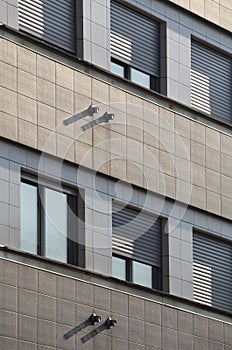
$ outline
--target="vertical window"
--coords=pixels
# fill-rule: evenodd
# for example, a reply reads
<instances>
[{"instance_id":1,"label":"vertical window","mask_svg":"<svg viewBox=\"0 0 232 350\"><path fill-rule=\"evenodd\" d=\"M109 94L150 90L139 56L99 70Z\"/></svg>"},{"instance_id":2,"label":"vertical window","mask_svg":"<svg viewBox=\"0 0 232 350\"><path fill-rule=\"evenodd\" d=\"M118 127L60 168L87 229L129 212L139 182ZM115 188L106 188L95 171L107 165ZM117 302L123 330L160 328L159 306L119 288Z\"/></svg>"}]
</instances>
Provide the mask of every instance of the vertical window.
<instances>
[{"instance_id":1,"label":"vertical window","mask_svg":"<svg viewBox=\"0 0 232 350\"><path fill-rule=\"evenodd\" d=\"M111 71L120 76L128 79L144 87L159 91L160 61L160 32L159 23L132 10L120 4L115 1L111 1L111 26L110 39L111 61Z\"/></svg>"},{"instance_id":2,"label":"vertical window","mask_svg":"<svg viewBox=\"0 0 232 350\"><path fill-rule=\"evenodd\" d=\"M113 256L112 259L112 276L119 279L124 280L126 280L126 260L115 256Z\"/></svg>"},{"instance_id":3,"label":"vertical window","mask_svg":"<svg viewBox=\"0 0 232 350\"><path fill-rule=\"evenodd\" d=\"M138 284L152 288L152 266L148 265L135 261L133 261L132 266L132 282Z\"/></svg>"},{"instance_id":4,"label":"vertical window","mask_svg":"<svg viewBox=\"0 0 232 350\"><path fill-rule=\"evenodd\" d=\"M161 219L128 206L124 207L118 203L113 203L112 226L112 246L113 250L112 265L112 276L119 279L128 281L151 288L161 289L161 274L162 246L161 223Z\"/></svg>"},{"instance_id":5,"label":"vertical window","mask_svg":"<svg viewBox=\"0 0 232 350\"><path fill-rule=\"evenodd\" d=\"M84 220L83 213L83 204L81 199L76 191L67 187L60 188L53 183L44 181L41 185L37 180L37 178L23 173L21 185L21 249L30 253L37 254L59 261L77 265L84 265L83 255L84 247L80 244L80 240L83 241L83 233L79 228L79 220Z\"/></svg>"},{"instance_id":6,"label":"vertical window","mask_svg":"<svg viewBox=\"0 0 232 350\"><path fill-rule=\"evenodd\" d=\"M67 198L67 194L61 193L50 189L45 187L45 199L44 203L45 219L45 256L60 261L67 262L67 243L68 233L67 210L67 205L68 207Z\"/></svg>"},{"instance_id":7,"label":"vertical window","mask_svg":"<svg viewBox=\"0 0 232 350\"><path fill-rule=\"evenodd\" d=\"M196 41L192 41L191 54L191 105L196 108L204 112L221 118L228 122L232 122L232 61L230 57L223 54Z\"/></svg>"},{"instance_id":8,"label":"vertical window","mask_svg":"<svg viewBox=\"0 0 232 350\"><path fill-rule=\"evenodd\" d=\"M27 251L31 253L37 254L38 246L37 248L38 231L37 198L37 187L30 184L22 182L21 187L21 249Z\"/></svg>"}]
</instances>

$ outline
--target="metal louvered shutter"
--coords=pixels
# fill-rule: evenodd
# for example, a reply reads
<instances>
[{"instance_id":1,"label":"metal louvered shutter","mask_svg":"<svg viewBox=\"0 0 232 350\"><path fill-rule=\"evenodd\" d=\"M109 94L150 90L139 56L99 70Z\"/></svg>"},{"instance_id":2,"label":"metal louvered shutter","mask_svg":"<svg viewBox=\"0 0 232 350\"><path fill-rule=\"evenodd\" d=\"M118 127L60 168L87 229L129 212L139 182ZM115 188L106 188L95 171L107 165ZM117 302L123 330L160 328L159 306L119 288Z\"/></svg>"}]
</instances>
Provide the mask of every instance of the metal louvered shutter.
<instances>
[{"instance_id":1,"label":"metal louvered shutter","mask_svg":"<svg viewBox=\"0 0 232 350\"><path fill-rule=\"evenodd\" d=\"M118 204L113 204L112 227L113 225L112 244L113 252L139 261L145 263L159 267L161 267L161 258L162 254L161 239L161 220L153 216L135 210L128 207L123 207Z\"/></svg>"},{"instance_id":2,"label":"metal louvered shutter","mask_svg":"<svg viewBox=\"0 0 232 350\"><path fill-rule=\"evenodd\" d=\"M203 235L198 233L194 233L193 238L193 284L194 300L205 304L214 306L232 312L232 245L223 241Z\"/></svg>"},{"instance_id":3,"label":"metal louvered shutter","mask_svg":"<svg viewBox=\"0 0 232 350\"><path fill-rule=\"evenodd\" d=\"M195 41L192 42L191 57L191 102L192 106L205 112L219 117L231 123L232 119L232 62L231 58L224 55Z\"/></svg>"},{"instance_id":4,"label":"metal louvered shutter","mask_svg":"<svg viewBox=\"0 0 232 350\"><path fill-rule=\"evenodd\" d=\"M110 48L112 57L116 58L125 63L154 76L159 77L160 73L160 44L159 23L152 20L133 11L114 1L111 1L111 23L110 44Z\"/></svg>"},{"instance_id":5,"label":"metal louvered shutter","mask_svg":"<svg viewBox=\"0 0 232 350\"><path fill-rule=\"evenodd\" d=\"M75 40L76 36L75 21L75 1L73 0L19 0L18 4L19 8L19 27L20 29L66 50L75 54Z\"/></svg>"}]
</instances>

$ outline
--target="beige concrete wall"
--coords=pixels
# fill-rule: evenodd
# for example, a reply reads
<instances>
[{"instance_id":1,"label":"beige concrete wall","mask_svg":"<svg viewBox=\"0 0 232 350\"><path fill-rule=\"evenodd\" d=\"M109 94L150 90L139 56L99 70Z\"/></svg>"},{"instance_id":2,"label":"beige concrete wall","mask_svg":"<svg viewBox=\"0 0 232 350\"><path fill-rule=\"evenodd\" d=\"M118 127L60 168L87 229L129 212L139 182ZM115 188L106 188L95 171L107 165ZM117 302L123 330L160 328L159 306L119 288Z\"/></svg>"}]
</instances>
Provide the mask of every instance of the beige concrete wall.
<instances>
[{"instance_id":1,"label":"beige concrete wall","mask_svg":"<svg viewBox=\"0 0 232 350\"><path fill-rule=\"evenodd\" d=\"M74 278L5 260L0 259L1 331L1 341L2 349L35 349L44 350L67 349L99 350L103 348L109 349L132 350L161 350L194 350L212 349L223 350L232 350L231 322L225 322L222 315L204 310L200 306L188 305L178 299L172 300L172 297L163 298L155 293L146 291L146 297L137 295L135 286L131 295L131 288L124 292L111 288L109 281L107 289L101 282L101 278L95 277L95 283L81 280L81 272L75 271L79 278ZM65 340L63 336L87 319L94 312L102 317L101 325L109 316L117 320L117 325L111 329L107 329L97 334L84 343L80 339L86 336L95 329L99 327L99 324L87 327L78 333ZM175 307L171 306L173 300ZM120 283L116 286L120 288Z\"/></svg>"},{"instance_id":2,"label":"beige concrete wall","mask_svg":"<svg viewBox=\"0 0 232 350\"><path fill-rule=\"evenodd\" d=\"M210 21L222 27L227 30L232 31L232 2L229 0L168 0L174 3Z\"/></svg>"},{"instance_id":3,"label":"beige concrete wall","mask_svg":"<svg viewBox=\"0 0 232 350\"><path fill-rule=\"evenodd\" d=\"M192 205L227 218L232 219L232 139L227 135L202 124L188 119L153 103L56 62L3 39L0 40L0 135L14 141L88 167L106 174ZM88 108L91 103L100 107L99 113L93 116L79 114ZM106 111L114 112L115 116L114 120L107 123L102 122L101 118ZM66 127L62 122L75 114L77 120Z\"/></svg>"}]
</instances>

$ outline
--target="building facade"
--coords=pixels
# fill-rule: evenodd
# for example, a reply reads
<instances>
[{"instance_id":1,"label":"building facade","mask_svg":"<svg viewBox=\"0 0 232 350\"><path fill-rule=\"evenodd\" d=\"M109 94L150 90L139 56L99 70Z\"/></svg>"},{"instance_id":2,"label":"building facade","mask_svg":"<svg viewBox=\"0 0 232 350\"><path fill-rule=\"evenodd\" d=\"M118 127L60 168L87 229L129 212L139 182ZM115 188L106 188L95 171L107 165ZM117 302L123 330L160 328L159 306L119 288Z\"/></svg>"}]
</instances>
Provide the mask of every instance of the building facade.
<instances>
[{"instance_id":1,"label":"building facade","mask_svg":"<svg viewBox=\"0 0 232 350\"><path fill-rule=\"evenodd\" d=\"M181 1L141 0L35 0L0 0L0 244L1 348L5 350L106 349L117 350L232 350L232 95L232 7L228 0Z\"/></svg>"}]
</instances>

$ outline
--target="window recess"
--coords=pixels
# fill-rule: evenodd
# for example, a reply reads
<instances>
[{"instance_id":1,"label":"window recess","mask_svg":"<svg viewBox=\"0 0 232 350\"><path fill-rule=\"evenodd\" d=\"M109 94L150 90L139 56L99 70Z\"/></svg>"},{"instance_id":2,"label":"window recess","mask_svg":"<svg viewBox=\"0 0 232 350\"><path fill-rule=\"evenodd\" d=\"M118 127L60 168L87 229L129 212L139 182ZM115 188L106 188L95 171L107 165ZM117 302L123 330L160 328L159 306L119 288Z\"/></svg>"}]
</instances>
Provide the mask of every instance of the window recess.
<instances>
[{"instance_id":1,"label":"window recess","mask_svg":"<svg viewBox=\"0 0 232 350\"><path fill-rule=\"evenodd\" d=\"M161 219L128 206L123 207L119 204L113 203L112 228L112 247L113 251L112 264L112 276L119 279L129 281L133 283L156 289L161 289L161 276L162 246L161 223Z\"/></svg>"},{"instance_id":2,"label":"window recess","mask_svg":"<svg viewBox=\"0 0 232 350\"><path fill-rule=\"evenodd\" d=\"M193 300L208 305L220 308L227 311L232 312L232 242L216 238L215 237L197 232L194 232L193 237Z\"/></svg>"},{"instance_id":3,"label":"window recess","mask_svg":"<svg viewBox=\"0 0 232 350\"><path fill-rule=\"evenodd\" d=\"M38 182L38 178L27 174L23 174L21 180L21 249L25 251L47 257L59 261L76 265L84 266L84 243L83 233L81 230L81 221L84 220L83 213L83 205L81 197L78 192L68 187L62 186L62 188L54 183L46 180L42 180Z\"/></svg>"},{"instance_id":4,"label":"window recess","mask_svg":"<svg viewBox=\"0 0 232 350\"><path fill-rule=\"evenodd\" d=\"M159 23L139 14L132 10L120 4L115 1L111 1L111 26L110 39L111 61L111 71L144 87L159 91L160 61L160 32Z\"/></svg>"},{"instance_id":5,"label":"window recess","mask_svg":"<svg viewBox=\"0 0 232 350\"><path fill-rule=\"evenodd\" d=\"M112 58L111 59L111 72L122 77L127 79L144 87L152 90L159 91L159 79L144 72L135 68L131 67L130 65L124 64L116 59Z\"/></svg>"},{"instance_id":6,"label":"window recess","mask_svg":"<svg viewBox=\"0 0 232 350\"><path fill-rule=\"evenodd\" d=\"M58 0L60 1L52 0L19 0L18 3L19 25L19 29L35 36L47 42L59 47L72 53L76 51L75 45L76 39L76 27L75 23L76 19L75 10L75 0Z\"/></svg>"},{"instance_id":7,"label":"window recess","mask_svg":"<svg viewBox=\"0 0 232 350\"><path fill-rule=\"evenodd\" d=\"M231 123L232 121L232 60L231 58L193 39L191 49L191 105L196 108L208 114L211 114Z\"/></svg>"}]
</instances>

